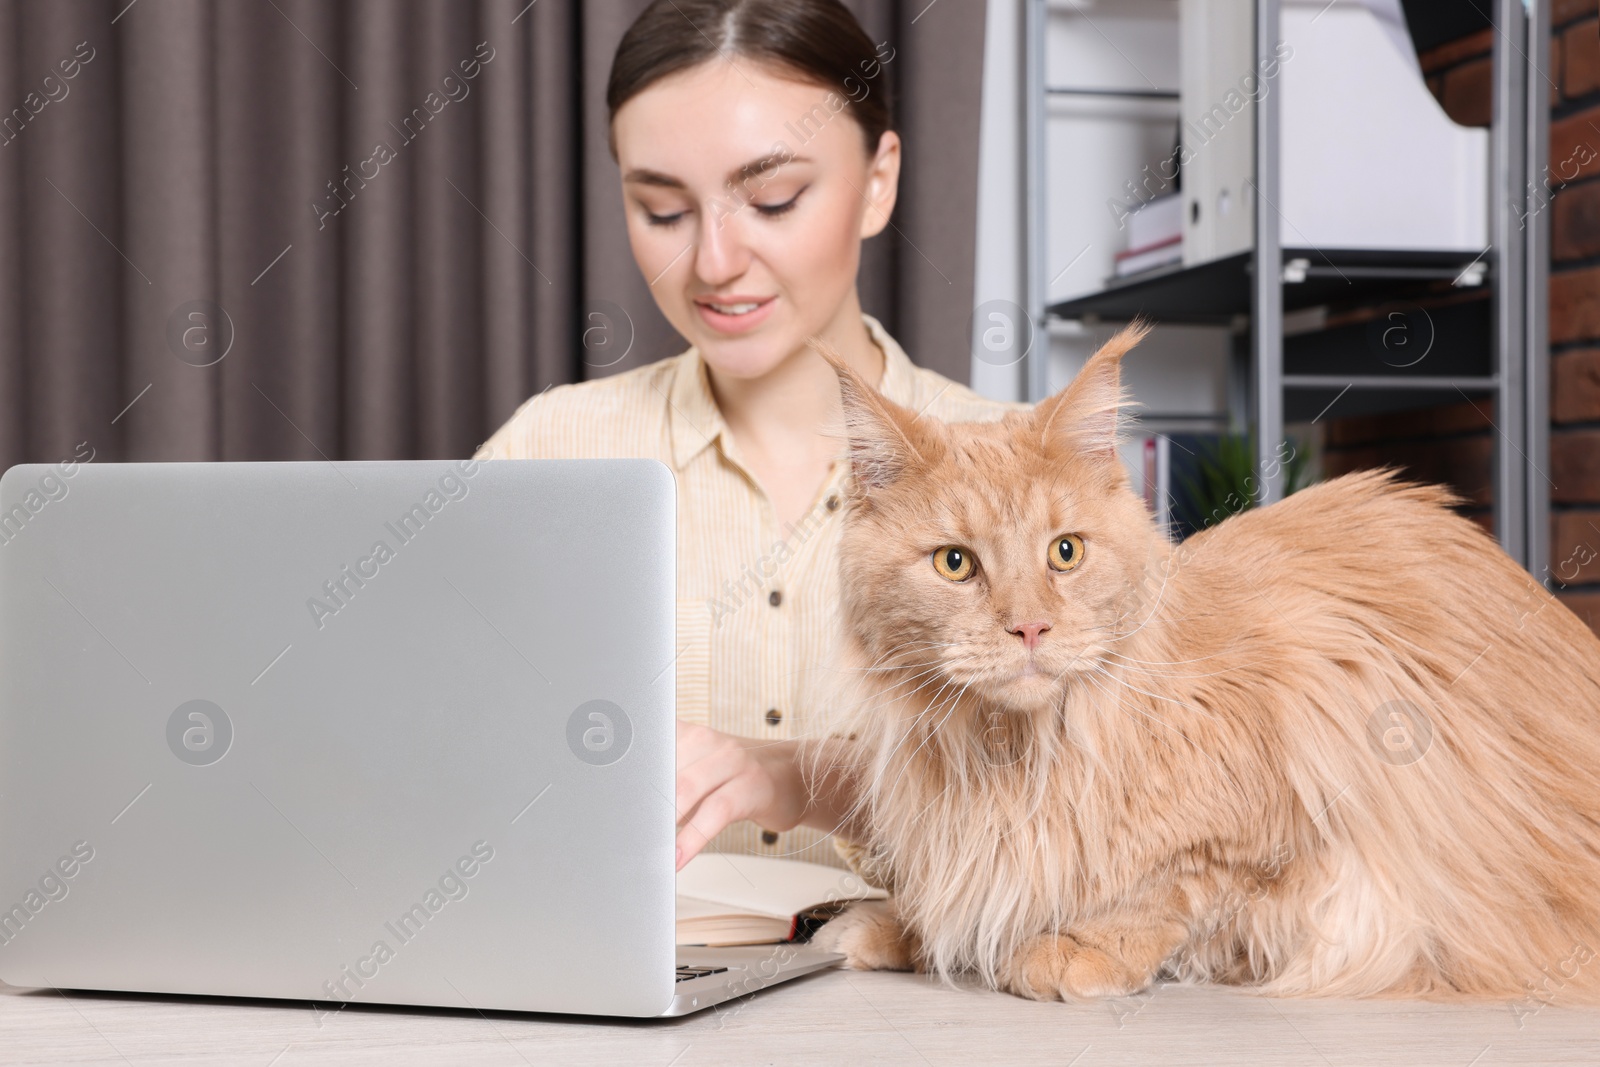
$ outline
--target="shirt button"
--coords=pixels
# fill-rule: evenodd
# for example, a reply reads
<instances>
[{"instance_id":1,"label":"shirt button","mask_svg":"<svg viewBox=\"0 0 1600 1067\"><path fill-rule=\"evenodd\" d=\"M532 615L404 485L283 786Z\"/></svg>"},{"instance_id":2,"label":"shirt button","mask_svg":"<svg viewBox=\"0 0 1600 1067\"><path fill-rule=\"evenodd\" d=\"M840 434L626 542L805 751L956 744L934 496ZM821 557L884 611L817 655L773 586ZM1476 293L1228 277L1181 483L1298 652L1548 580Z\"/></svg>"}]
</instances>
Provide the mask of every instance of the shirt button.
<instances>
[{"instance_id":1,"label":"shirt button","mask_svg":"<svg viewBox=\"0 0 1600 1067\"><path fill-rule=\"evenodd\" d=\"M839 505L839 499L837 495L833 494L826 499L826 506L827 510L832 511L836 510Z\"/></svg>"},{"instance_id":2,"label":"shirt button","mask_svg":"<svg viewBox=\"0 0 1600 1067\"><path fill-rule=\"evenodd\" d=\"M761 836L762 843L766 845L773 845L777 843L779 835L775 832L768 830L763 830Z\"/></svg>"},{"instance_id":3,"label":"shirt button","mask_svg":"<svg viewBox=\"0 0 1600 1067\"><path fill-rule=\"evenodd\" d=\"M781 720L781 713L779 709L771 708L765 713L765 722L770 726L777 726Z\"/></svg>"},{"instance_id":4,"label":"shirt button","mask_svg":"<svg viewBox=\"0 0 1600 1067\"><path fill-rule=\"evenodd\" d=\"M781 603L782 599L782 593L775 589L770 592L768 600L770 605L777 608Z\"/></svg>"}]
</instances>

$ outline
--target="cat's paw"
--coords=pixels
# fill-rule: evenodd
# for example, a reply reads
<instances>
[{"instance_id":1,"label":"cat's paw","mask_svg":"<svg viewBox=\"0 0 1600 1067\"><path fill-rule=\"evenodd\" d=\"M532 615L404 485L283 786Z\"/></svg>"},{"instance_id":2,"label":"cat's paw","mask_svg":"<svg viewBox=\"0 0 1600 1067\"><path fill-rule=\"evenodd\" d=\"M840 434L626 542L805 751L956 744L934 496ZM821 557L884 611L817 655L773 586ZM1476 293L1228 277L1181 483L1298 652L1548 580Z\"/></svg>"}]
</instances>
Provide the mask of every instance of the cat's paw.
<instances>
[{"instance_id":1,"label":"cat's paw","mask_svg":"<svg viewBox=\"0 0 1600 1067\"><path fill-rule=\"evenodd\" d=\"M824 924L813 936L810 943L827 951L843 953L846 957L845 966L852 970L915 970L914 944L901 925L888 901L861 901Z\"/></svg>"},{"instance_id":2,"label":"cat's paw","mask_svg":"<svg viewBox=\"0 0 1600 1067\"><path fill-rule=\"evenodd\" d=\"M1136 973L1122 962L1101 950L1084 945L1069 936L1049 934L1030 938L999 973L1001 988L1016 995L1037 1000L1073 1000L1126 996L1141 991L1150 984L1151 976Z\"/></svg>"}]
</instances>

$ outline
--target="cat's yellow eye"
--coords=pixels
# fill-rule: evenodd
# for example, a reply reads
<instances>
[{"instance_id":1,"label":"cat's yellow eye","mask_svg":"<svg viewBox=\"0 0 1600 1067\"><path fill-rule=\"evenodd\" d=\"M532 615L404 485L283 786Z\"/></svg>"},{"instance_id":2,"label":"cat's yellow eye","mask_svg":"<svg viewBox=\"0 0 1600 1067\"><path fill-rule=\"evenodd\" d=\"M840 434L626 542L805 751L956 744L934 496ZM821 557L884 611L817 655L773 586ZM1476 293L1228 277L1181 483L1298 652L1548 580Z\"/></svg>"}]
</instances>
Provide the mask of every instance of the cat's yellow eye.
<instances>
[{"instance_id":1,"label":"cat's yellow eye","mask_svg":"<svg viewBox=\"0 0 1600 1067\"><path fill-rule=\"evenodd\" d=\"M1082 538L1076 535L1068 534L1059 538L1053 543L1048 556L1050 566L1057 571L1069 571L1080 565L1084 557L1084 544Z\"/></svg>"},{"instance_id":2,"label":"cat's yellow eye","mask_svg":"<svg viewBox=\"0 0 1600 1067\"><path fill-rule=\"evenodd\" d=\"M945 546L933 551L932 560L935 568L941 576L951 581L960 582L970 577L975 568L975 560L967 550L958 546Z\"/></svg>"}]
</instances>

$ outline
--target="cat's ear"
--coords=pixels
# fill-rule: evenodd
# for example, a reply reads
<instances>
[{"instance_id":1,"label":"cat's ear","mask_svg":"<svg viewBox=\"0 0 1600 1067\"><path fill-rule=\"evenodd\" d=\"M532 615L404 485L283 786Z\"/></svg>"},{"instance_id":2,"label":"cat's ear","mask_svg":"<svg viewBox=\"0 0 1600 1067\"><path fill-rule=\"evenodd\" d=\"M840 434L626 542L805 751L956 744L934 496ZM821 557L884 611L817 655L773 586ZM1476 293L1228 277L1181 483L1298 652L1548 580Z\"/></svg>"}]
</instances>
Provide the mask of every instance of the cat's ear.
<instances>
[{"instance_id":1,"label":"cat's ear","mask_svg":"<svg viewBox=\"0 0 1600 1067\"><path fill-rule=\"evenodd\" d=\"M913 411L886 398L844 362L836 350L820 337L811 336L806 343L827 361L838 377L852 474L857 488L867 492L884 489L898 481L914 468L927 469L943 452L943 443L936 428Z\"/></svg>"},{"instance_id":2,"label":"cat's ear","mask_svg":"<svg viewBox=\"0 0 1600 1067\"><path fill-rule=\"evenodd\" d=\"M1067 386L1035 407L1034 417L1044 448L1051 452L1098 456L1114 455L1116 449L1119 411L1129 403L1121 384L1120 366L1122 357L1148 333L1151 327L1145 321L1135 320L1119 331L1099 348Z\"/></svg>"}]
</instances>

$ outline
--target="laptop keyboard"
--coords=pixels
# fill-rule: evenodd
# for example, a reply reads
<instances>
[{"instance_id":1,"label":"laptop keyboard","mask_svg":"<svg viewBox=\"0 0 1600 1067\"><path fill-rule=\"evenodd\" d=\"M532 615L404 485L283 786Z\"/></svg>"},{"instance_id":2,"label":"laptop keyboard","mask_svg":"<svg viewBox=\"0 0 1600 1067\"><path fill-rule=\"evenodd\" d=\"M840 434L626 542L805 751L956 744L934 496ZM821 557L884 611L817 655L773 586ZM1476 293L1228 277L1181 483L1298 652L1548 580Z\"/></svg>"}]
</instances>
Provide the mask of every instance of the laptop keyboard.
<instances>
[{"instance_id":1,"label":"laptop keyboard","mask_svg":"<svg viewBox=\"0 0 1600 1067\"><path fill-rule=\"evenodd\" d=\"M702 967L682 965L677 965L675 982L680 982L727 971L728 967Z\"/></svg>"}]
</instances>

